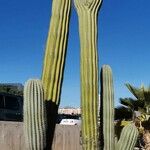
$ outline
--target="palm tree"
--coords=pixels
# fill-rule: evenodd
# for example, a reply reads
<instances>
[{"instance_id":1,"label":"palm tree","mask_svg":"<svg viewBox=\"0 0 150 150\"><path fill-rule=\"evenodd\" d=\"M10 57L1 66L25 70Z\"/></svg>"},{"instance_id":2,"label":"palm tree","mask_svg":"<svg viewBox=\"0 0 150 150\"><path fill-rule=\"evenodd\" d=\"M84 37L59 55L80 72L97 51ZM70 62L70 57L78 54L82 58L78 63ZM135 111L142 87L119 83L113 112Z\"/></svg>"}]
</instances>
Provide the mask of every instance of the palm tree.
<instances>
[{"instance_id":1,"label":"palm tree","mask_svg":"<svg viewBox=\"0 0 150 150\"><path fill-rule=\"evenodd\" d=\"M142 126L144 127L143 135L143 139L145 144L145 150L150 150L150 87L147 88L142 85L140 88L137 88L133 86L128 83L129 84L125 84L126 86L129 90L135 97L137 100L135 101L139 103L136 103L138 107L138 111L139 111L143 114L141 115L145 115L145 116L144 120L140 121L142 122ZM133 106L132 104L131 106Z\"/></svg>"},{"instance_id":2,"label":"palm tree","mask_svg":"<svg viewBox=\"0 0 150 150\"><path fill-rule=\"evenodd\" d=\"M129 98L120 98L120 103L128 109L130 110L131 113L132 111L132 120L136 119L135 118L135 111L142 110L142 109L144 105L143 101L137 99Z\"/></svg>"}]
</instances>

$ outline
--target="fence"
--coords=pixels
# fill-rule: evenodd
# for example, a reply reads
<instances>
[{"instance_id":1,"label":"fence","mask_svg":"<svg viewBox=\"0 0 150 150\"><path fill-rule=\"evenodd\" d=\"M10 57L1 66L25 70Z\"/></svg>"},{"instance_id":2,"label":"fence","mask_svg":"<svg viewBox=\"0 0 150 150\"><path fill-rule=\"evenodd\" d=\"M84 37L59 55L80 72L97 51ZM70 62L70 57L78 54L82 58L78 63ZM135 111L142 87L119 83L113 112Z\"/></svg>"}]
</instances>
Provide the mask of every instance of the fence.
<instances>
[{"instance_id":1,"label":"fence","mask_svg":"<svg viewBox=\"0 0 150 150\"><path fill-rule=\"evenodd\" d=\"M8 122L0 121L0 149L5 150L27 150L26 146L25 145L23 131L23 123L19 122ZM77 126L70 126L56 125L56 128L53 142L52 149L53 150L81 150L80 139L80 128Z\"/></svg>"}]
</instances>

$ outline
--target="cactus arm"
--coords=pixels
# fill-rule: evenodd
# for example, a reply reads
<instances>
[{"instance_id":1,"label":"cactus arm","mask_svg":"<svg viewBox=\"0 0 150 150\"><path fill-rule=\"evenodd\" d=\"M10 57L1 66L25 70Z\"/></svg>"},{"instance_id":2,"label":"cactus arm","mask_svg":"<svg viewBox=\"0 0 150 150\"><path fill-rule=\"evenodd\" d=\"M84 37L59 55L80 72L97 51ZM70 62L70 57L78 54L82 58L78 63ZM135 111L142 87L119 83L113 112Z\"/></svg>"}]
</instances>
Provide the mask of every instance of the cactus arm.
<instances>
[{"instance_id":1,"label":"cactus arm","mask_svg":"<svg viewBox=\"0 0 150 150\"><path fill-rule=\"evenodd\" d=\"M25 85L24 92L24 131L26 143L29 150L44 150L44 149L46 146L46 124L47 126L46 120L46 116L44 100L44 93L41 81L37 80L28 80Z\"/></svg>"},{"instance_id":2,"label":"cactus arm","mask_svg":"<svg viewBox=\"0 0 150 150\"><path fill-rule=\"evenodd\" d=\"M103 144L104 150L114 150L115 147L114 146L115 141L114 130L114 94L113 85L112 72L111 68L107 65L103 65L101 72L101 104L102 114L99 115L104 115L100 118L102 118L103 134Z\"/></svg>"},{"instance_id":3,"label":"cactus arm","mask_svg":"<svg viewBox=\"0 0 150 150\"><path fill-rule=\"evenodd\" d=\"M63 71L65 59L66 50L67 36L68 32L69 16L70 12L71 0L53 0L52 9L52 13L50 27L49 31L48 36L45 53L43 68L42 76L42 80L44 88L45 94L45 98L46 100L50 100L58 105L59 103L60 96L61 86L63 75Z\"/></svg>"},{"instance_id":4,"label":"cactus arm","mask_svg":"<svg viewBox=\"0 0 150 150\"><path fill-rule=\"evenodd\" d=\"M97 122L97 111L98 91L98 71L97 40L97 15L99 7L101 3L101 0L91 0L93 1L87 0L88 1L80 0L74 0L75 6L78 14L79 22L80 45L81 52L80 53L80 60L81 66L80 70L81 74L81 98L82 118L82 129L83 145L83 149L92 150L93 150L97 149L98 145L98 141Z\"/></svg>"},{"instance_id":5,"label":"cactus arm","mask_svg":"<svg viewBox=\"0 0 150 150\"><path fill-rule=\"evenodd\" d=\"M138 130L135 126L134 124L130 124L126 126L125 126L122 131L121 134L120 138L116 146L116 150L133 150L135 145L137 141L138 135L139 135Z\"/></svg>"}]
</instances>

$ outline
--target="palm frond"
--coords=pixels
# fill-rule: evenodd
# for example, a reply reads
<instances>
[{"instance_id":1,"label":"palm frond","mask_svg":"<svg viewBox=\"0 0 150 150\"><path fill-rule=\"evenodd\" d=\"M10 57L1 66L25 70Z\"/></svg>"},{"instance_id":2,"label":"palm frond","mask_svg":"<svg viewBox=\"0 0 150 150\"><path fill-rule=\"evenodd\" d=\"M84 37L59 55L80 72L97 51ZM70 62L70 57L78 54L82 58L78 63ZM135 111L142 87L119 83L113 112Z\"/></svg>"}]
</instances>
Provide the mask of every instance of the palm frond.
<instances>
[{"instance_id":1,"label":"palm frond","mask_svg":"<svg viewBox=\"0 0 150 150\"><path fill-rule=\"evenodd\" d=\"M137 88L133 86L128 83L125 84L125 85L134 96L139 100L144 100L144 95L143 90L144 92L144 87L142 86L141 88Z\"/></svg>"},{"instance_id":2,"label":"palm frond","mask_svg":"<svg viewBox=\"0 0 150 150\"><path fill-rule=\"evenodd\" d=\"M120 102L121 104L131 108L135 107L134 106L133 99L131 98L120 98Z\"/></svg>"},{"instance_id":3,"label":"palm frond","mask_svg":"<svg viewBox=\"0 0 150 150\"><path fill-rule=\"evenodd\" d=\"M134 110L138 111L139 108L143 108L144 106L144 101L142 100L138 100L131 98L120 98L120 103L125 106L127 107L131 107L129 108L133 110L131 111L136 111Z\"/></svg>"}]
</instances>

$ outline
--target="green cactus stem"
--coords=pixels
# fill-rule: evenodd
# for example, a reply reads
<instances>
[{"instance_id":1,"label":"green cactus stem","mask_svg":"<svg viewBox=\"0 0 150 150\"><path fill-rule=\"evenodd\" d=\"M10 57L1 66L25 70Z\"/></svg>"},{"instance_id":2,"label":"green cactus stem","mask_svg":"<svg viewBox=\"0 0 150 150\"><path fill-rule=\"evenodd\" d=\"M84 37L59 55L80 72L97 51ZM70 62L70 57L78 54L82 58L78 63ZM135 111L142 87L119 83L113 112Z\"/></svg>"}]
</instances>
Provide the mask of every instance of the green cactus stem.
<instances>
[{"instance_id":1,"label":"green cactus stem","mask_svg":"<svg viewBox=\"0 0 150 150\"><path fill-rule=\"evenodd\" d=\"M24 90L24 130L25 138L28 150L44 150L44 149L46 146L46 114L44 100L44 93L41 81L39 80L28 80L25 85Z\"/></svg>"},{"instance_id":2,"label":"green cactus stem","mask_svg":"<svg viewBox=\"0 0 150 150\"><path fill-rule=\"evenodd\" d=\"M103 146L104 150L113 150L115 149L114 142L115 144L114 127L114 89L113 84L112 71L110 67L111 66L105 65L104 64L101 70L101 110L102 114L100 114L102 119L101 118L102 124L100 124L104 127L102 127L103 131Z\"/></svg>"},{"instance_id":3,"label":"green cactus stem","mask_svg":"<svg viewBox=\"0 0 150 150\"><path fill-rule=\"evenodd\" d=\"M71 0L53 0L52 9L52 13L50 25L46 47L45 54L44 62L43 67L42 80L44 88L45 96L45 100L54 102L55 103L58 105L60 100L59 101L60 97L61 86L63 75L65 58L66 50L67 37L69 20L70 8L71 4Z\"/></svg>"},{"instance_id":4,"label":"green cactus stem","mask_svg":"<svg viewBox=\"0 0 150 150\"><path fill-rule=\"evenodd\" d=\"M134 124L130 124L126 126L125 126L122 131L121 134L120 138L116 146L116 150L133 150L135 145L136 144L139 133L137 128L136 128Z\"/></svg>"},{"instance_id":5,"label":"green cactus stem","mask_svg":"<svg viewBox=\"0 0 150 150\"><path fill-rule=\"evenodd\" d=\"M88 150L94 150L98 149L98 127L97 118L98 114L97 110L98 96L98 64L97 43L97 15L101 1L102 0L74 0L75 6L77 11L79 23L80 47L81 51L80 52L80 60L81 68L80 66L81 78L81 98L82 120L82 137L83 149Z\"/></svg>"}]
</instances>

